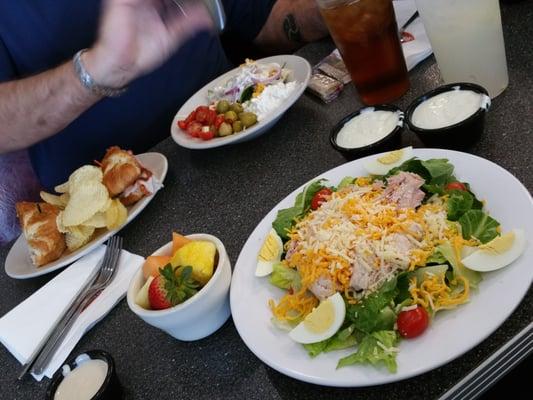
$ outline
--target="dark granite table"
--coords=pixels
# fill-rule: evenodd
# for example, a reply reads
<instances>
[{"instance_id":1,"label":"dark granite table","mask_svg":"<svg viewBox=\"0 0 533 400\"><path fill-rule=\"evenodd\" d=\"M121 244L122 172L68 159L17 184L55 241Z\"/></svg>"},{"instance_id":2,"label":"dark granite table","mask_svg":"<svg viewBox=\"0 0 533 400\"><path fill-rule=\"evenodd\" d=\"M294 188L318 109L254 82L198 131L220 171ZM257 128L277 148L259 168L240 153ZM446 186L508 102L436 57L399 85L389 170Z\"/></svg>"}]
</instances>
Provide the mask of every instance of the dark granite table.
<instances>
[{"instance_id":1,"label":"dark granite table","mask_svg":"<svg viewBox=\"0 0 533 400\"><path fill-rule=\"evenodd\" d=\"M351 85L331 104L325 106L307 93L293 106L270 132L250 142L206 151L190 151L179 147L169 138L152 149L167 155L169 169L164 188L138 218L121 232L128 250L146 256L169 240L172 229L183 233L204 232L216 235L225 243L231 260L235 261L244 242L263 216L292 190L313 177L345 161L328 143L329 130L341 117L361 106ZM532 289L505 323L487 339L464 355L444 366L412 379L377 387L350 389L327 388L299 382L274 371L257 359L241 340L231 320L209 338L191 343L180 342L138 319L123 301L80 341L74 352L97 348L109 351L115 359L119 377L132 399L285 399L309 398L318 399L435 399L528 324L533 316L533 294ZM531 130L533 95L533 54L531 48L533 33L533 3L526 2L502 6L510 81L508 89L495 100L487 116L485 137L469 151L499 164L518 177L531 192L533 188L533 134ZM42 399L48 382L15 381L21 365L0 345L0 399ZM2 269L0 280L0 316L6 313L55 275L51 274L28 281L11 280ZM412 88L397 104L404 109L412 99L439 84L439 74L434 59L429 58L410 73ZM331 51L332 43L325 41L304 47L299 53L313 64ZM412 133L405 133L403 143L422 146ZM5 259L8 249L0 249L1 265Z\"/></svg>"}]
</instances>

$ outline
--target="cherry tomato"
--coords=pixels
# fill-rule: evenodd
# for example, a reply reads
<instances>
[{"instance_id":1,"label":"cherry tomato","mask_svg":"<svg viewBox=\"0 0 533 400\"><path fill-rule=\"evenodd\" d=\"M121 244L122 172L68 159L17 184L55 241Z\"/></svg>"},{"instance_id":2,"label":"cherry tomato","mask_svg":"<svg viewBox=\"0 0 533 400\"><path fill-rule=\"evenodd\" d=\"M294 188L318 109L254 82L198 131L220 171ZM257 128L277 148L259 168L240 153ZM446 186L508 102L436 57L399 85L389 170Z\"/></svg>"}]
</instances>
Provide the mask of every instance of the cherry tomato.
<instances>
[{"instance_id":1,"label":"cherry tomato","mask_svg":"<svg viewBox=\"0 0 533 400\"><path fill-rule=\"evenodd\" d=\"M179 120L178 123L179 128L185 131L187 128L187 124L186 120Z\"/></svg>"},{"instance_id":2,"label":"cherry tomato","mask_svg":"<svg viewBox=\"0 0 533 400\"><path fill-rule=\"evenodd\" d=\"M459 182L451 182L446 185L446 190L454 190L467 191L467 188L463 183Z\"/></svg>"},{"instance_id":3,"label":"cherry tomato","mask_svg":"<svg viewBox=\"0 0 533 400\"><path fill-rule=\"evenodd\" d=\"M195 120L196 112L195 110L189 114L185 120L185 124L187 128L189 124Z\"/></svg>"},{"instance_id":4,"label":"cherry tomato","mask_svg":"<svg viewBox=\"0 0 533 400\"><path fill-rule=\"evenodd\" d=\"M218 116L217 114L214 124L217 130L217 132L219 128L222 123L225 122L225 119L223 114L219 114Z\"/></svg>"},{"instance_id":5,"label":"cherry tomato","mask_svg":"<svg viewBox=\"0 0 533 400\"><path fill-rule=\"evenodd\" d=\"M212 139L215 135L216 134L216 130L214 125L210 125L212 126L203 126L200 132L198 137L199 137L204 140L208 140Z\"/></svg>"},{"instance_id":6,"label":"cherry tomato","mask_svg":"<svg viewBox=\"0 0 533 400\"><path fill-rule=\"evenodd\" d=\"M324 188L320 190L313 196L311 203L311 209L315 210L319 208L329 197L332 193L333 193L331 189L327 188Z\"/></svg>"},{"instance_id":7,"label":"cherry tomato","mask_svg":"<svg viewBox=\"0 0 533 400\"><path fill-rule=\"evenodd\" d=\"M217 115L215 110L208 109L207 113L206 114L205 123L208 125L214 125Z\"/></svg>"},{"instance_id":8,"label":"cherry tomato","mask_svg":"<svg viewBox=\"0 0 533 400\"><path fill-rule=\"evenodd\" d=\"M199 106L198 108L197 106L195 120L198 122L202 123L206 123L207 121L208 115L210 110L209 109L207 106Z\"/></svg>"},{"instance_id":9,"label":"cherry tomato","mask_svg":"<svg viewBox=\"0 0 533 400\"><path fill-rule=\"evenodd\" d=\"M422 334L427 328L429 323L429 319L427 311L421 306L417 306L417 308L407 311L401 311L398 315L396 323L399 331L400 335L406 338L414 338Z\"/></svg>"},{"instance_id":10,"label":"cherry tomato","mask_svg":"<svg viewBox=\"0 0 533 400\"><path fill-rule=\"evenodd\" d=\"M202 130L202 124L196 121L192 121L187 127L187 133L193 137L199 137L200 134Z\"/></svg>"}]
</instances>

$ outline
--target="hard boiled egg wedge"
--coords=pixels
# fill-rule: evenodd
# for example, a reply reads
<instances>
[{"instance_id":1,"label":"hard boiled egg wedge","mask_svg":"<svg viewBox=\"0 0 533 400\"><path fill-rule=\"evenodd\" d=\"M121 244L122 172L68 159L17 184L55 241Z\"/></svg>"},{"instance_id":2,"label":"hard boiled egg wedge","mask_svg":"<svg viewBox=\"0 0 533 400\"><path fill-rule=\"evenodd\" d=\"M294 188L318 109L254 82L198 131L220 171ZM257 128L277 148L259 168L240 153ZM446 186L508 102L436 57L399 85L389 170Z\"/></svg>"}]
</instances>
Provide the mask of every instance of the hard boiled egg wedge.
<instances>
[{"instance_id":1,"label":"hard boiled egg wedge","mask_svg":"<svg viewBox=\"0 0 533 400\"><path fill-rule=\"evenodd\" d=\"M504 267L510 264L518 258L524 251L526 244L525 234L523 230L515 229L501 236L497 237L491 241L478 247L476 251L462 259L462 263L469 269L482 272L493 271Z\"/></svg>"},{"instance_id":2,"label":"hard boiled egg wedge","mask_svg":"<svg viewBox=\"0 0 533 400\"><path fill-rule=\"evenodd\" d=\"M338 292L324 300L299 324L291 331L289 332L289 336L295 341L299 343L306 344L319 342L327 339L331 337L338 331L345 319L345 304L341 295Z\"/></svg>"},{"instance_id":3,"label":"hard boiled egg wedge","mask_svg":"<svg viewBox=\"0 0 533 400\"><path fill-rule=\"evenodd\" d=\"M404 162L408 160L413 157L412 147L405 147L405 148L387 153L377 158L372 159L364 164L364 168L371 174L376 175L384 175L388 173L391 169L401 165Z\"/></svg>"},{"instance_id":4,"label":"hard boiled egg wedge","mask_svg":"<svg viewBox=\"0 0 533 400\"><path fill-rule=\"evenodd\" d=\"M259 277L263 277L268 275L272 273L273 269L273 265L277 263L281 260L281 256L283 252L283 243L280 237L274 229L271 229L264 242L259 252L257 259L257 263L255 275Z\"/></svg>"}]
</instances>

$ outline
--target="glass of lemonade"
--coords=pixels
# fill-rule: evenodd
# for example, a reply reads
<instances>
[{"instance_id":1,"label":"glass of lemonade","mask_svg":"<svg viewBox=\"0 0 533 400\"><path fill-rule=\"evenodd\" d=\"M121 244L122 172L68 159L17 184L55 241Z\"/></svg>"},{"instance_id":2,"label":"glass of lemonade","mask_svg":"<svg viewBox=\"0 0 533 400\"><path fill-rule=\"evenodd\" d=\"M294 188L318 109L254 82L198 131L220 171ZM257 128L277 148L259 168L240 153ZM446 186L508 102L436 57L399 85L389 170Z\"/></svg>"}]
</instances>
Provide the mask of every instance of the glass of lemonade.
<instances>
[{"instance_id":1,"label":"glass of lemonade","mask_svg":"<svg viewBox=\"0 0 533 400\"><path fill-rule=\"evenodd\" d=\"M397 99L407 91L410 86L405 61L401 47L394 11L391 0L317 0L322 15L333 39L340 52L363 103L370 105L384 103Z\"/></svg>"},{"instance_id":2,"label":"glass of lemonade","mask_svg":"<svg viewBox=\"0 0 533 400\"><path fill-rule=\"evenodd\" d=\"M461 82L469 82L478 84L486 88L491 98L498 96L508 86L508 75L499 4L499 0L416 0L416 4L432 46L442 77L446 83Z\"/></svg>"}]
</instances>

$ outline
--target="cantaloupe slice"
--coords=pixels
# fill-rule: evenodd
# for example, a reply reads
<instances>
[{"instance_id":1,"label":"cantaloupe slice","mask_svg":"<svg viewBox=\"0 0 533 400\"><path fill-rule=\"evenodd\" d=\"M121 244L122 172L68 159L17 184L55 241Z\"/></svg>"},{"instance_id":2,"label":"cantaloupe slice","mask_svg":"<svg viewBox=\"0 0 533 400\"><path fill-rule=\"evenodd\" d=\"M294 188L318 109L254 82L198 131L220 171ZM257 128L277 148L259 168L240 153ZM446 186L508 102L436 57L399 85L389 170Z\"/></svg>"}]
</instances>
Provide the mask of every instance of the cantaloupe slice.
<instances>
[{"instance_id":1,"label":"cantaloupe slice","mask_svg":"<svg viewBox=\"0 0 533 400\"><path fill-rule=\"evenodd\" d=\"M143 266L143 275L146 280L150 276L157 277L159 274L159 269L163 267L170 262L171 258L170 256L148 256Z\"/></svg>"},{"instance_id":2,"label":"cantaloupe slice","mask_svg":"<svg viewBox=\"0 0 533 400\"><path fill-rule=\"evenodd\" d=\"M175 232L173 232L172 235L172 240L173 244L172 249L172 255L174 255L178 249L191 242L191 240L182 235Z\"/></svg>"}]
</instances>

